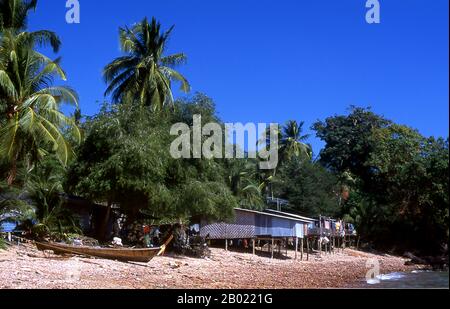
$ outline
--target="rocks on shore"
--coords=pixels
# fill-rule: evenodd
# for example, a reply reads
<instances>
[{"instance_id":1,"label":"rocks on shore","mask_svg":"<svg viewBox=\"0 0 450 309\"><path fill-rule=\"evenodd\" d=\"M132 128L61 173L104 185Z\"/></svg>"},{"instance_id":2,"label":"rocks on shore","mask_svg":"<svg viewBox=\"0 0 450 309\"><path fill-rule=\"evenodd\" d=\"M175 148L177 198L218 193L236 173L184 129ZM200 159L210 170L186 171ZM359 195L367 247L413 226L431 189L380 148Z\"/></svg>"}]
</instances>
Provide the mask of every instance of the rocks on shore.
<instances>
[{"instance_id":1,"label":"rocks on shore","mask_svg":"<svg viewBox=\"0 0 450 309\"><path fill-rule=\"evenodd\" d=\"M409 259L409 261L405 262L405 265L409 266L418 265L428 266L432 268L434 270L448 270L449 261L448 254L446 257L445 255L436 257L428 256L424 257L420 257L416 256L410 252L405 252L404 257Z\"/></svg>"},{"instance_id":2,"label":"rocks on shore","mask_svg":"<svg viewBox=\"0 0 450 309\"><path fill-rule=\"evenodd\" d=\"M405 266L405 258L363 253L349 249L332 255L324 254L316 261L317 254L310 255L310 261L294 260L294 252L290 251L287 259L271 259L266 256L253 256L247 253L228 252L221 249L211 248L211 257L204 259L172 255L157 257L147 264L137 263L124 263L107 260L72 257L61 257L37 251L33 246L29 244L11 248L0 253L1 268L0 287L25 288L79 288L83 289L118 288L149 289L164 287L184 289L202 288L253 289L335 288L349 287L356 282L363 284L368 271L367 264L368 259L379 260L381 273L401 272L415 270L418 266Z\"/></svg>"}]
</instances>

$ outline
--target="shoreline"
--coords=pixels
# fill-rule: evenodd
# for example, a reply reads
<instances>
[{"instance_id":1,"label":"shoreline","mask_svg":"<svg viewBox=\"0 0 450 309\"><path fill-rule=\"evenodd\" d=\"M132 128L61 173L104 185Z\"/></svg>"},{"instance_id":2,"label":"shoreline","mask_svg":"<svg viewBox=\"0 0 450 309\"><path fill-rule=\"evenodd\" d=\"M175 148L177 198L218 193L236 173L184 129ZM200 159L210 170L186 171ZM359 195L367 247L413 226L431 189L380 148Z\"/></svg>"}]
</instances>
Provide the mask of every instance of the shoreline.
<instances>
[{"instance_id":1,"label":"shoreline","mask_svg":"<svg viewBox=\"0 0 450 309\"><path fill-rule=\"evenodd\" d=\"M52 289L275 289L362 288L364 280L369 269L366 265L369 259L375 259L379 261L381 275L397 272L410 272L424 267L404 265L407 259L385 254L373 254L350 249L330 255L310 255L310 261L293 260L293 251L288 252L288 258L270 260L270 258L243 253L226 251L222 249L211 248L211 258L201 259L171 255L157 257L147 264L135 263L128 263L106 260L77 257L63 257L38 251L34 246L28 244L10 247L7 251L0 251L0 289L33 289L37 288Z\"/></svg>"}]
</instances>

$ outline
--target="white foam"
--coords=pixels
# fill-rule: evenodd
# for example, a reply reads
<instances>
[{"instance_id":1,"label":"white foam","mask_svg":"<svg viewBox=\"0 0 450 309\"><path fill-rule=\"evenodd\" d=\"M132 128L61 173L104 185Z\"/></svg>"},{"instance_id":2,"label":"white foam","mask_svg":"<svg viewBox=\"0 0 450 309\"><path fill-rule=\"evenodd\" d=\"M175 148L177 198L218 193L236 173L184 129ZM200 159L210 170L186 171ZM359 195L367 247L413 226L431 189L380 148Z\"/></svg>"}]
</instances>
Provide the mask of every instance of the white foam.
<instances>
[{"instance_id":1,"label":"white foam","mask_svg":"<svg viewBox=\"0 0 450 309\"><path fill-rule=\"evenodd\" d=\"M399 280L405 277L406 275L402 273L393 273L389 274L381 275L377 276L377 280L378 279L382 281Z\"/></svg>"}]
</instances>

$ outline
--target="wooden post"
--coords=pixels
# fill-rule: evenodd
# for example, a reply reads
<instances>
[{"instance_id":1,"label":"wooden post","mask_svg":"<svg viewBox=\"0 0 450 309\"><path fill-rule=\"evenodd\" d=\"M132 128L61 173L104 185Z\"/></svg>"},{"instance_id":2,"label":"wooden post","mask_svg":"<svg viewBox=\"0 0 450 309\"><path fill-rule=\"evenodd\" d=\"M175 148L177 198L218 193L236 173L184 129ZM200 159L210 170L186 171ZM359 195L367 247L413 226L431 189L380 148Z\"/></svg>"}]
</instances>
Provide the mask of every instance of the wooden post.
<instances>
[{"instance_id":1,"label":"wooden post","mask_svg":"<svg viewBox=\"0 0 450 309\"><path fill-rule=\"evenodd\" d=\"M357 245L356 249L359 250L360 238L360 236L358 236L357 241Z\"/></svg>"},{"instance_id":2,"label":"wooden post","mask_svg":"<svg viewBox=\"0 0 450 309\"><path fill-rule=\"evenodd\" d=\"M318 244L319 254L321 257L322 253L322 243L320 239L321 238L318 238L317 242Z\"/></svg>"},{"instance_id":3,"label":"wooden post","mask_svg":"<svg viewBox=\"0 0 450 309\"><path fill-rule=\"evenodd\" d=\"M301 238L301 261L303 261L304 249L304 240L305 239Z\"/></svg>"},{"instance_id":4,"label":"wooden post","mask_svg":"<svg viewBox=\"0 0 450 309\"><path fill-rule=\"evenodd\" d=\"M295 260L297 260L298 246L298 237L295 237Z\"/></svg>"},{"instance_id":5,"label":"wooden post","mask_svg":"<svg viewBox=\"0 0 450 309\"><path fill-rule=\"evenodd\" d=\"M274 257L274 238L272 238L271 249L271 259L275 258Z\"/></svg>"},{"instance_id":6,"label":"wooden post","mask_svg":"<svg viewBox=\"0 0 450 309\"><path fill-rule=\"evenodd\" d=\"M289 238L286 238L285 247L285 252L287 258L288 256L288 250L289 242Z\"/></svg>"},{"instance_id":7,"label":"wooden post","mask_svg":"<svg viewBox=\"0 0 450 309\"><path fill-rule=\"evenodd\" d=\"M256 255L256 250L255 252L256 248L255 250L256 243L255 239L252 239L252 248L253 252L252 252L254 257L255 253Z\"/></svg>"},{"instance_id":8,"label":"wooden post","mask_svg":"<svg viewBox=\"0 0 450 309\"><path fill-rule=\"evenodd\" d=\"M225 250L228 251L228 241L226 238L225 243Z\"/></svg>"},{"instance_id":9,"label":"wooden post","mask_svg":"<svg viewBox=\"0 0 450 309\"><path fill-rule=\"evenodd\" d=\"M309 253L310 249L309 242L309 238L307 238L307 261L309 261Z\"/></svg>"}]
</instances>

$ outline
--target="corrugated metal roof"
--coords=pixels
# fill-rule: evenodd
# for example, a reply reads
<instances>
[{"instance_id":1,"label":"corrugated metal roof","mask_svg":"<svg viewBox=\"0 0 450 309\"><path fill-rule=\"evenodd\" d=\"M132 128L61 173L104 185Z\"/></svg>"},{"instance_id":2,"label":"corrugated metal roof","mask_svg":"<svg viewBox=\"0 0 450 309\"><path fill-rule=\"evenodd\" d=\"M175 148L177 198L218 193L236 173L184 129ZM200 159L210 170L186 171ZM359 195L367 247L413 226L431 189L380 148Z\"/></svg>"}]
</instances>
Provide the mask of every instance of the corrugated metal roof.
<instances>
[{"instance_id":1,"label":"corrugated metal roof","mask_svg":"<svg viewBox=\"0 0 450 309\"><path fill-rule=\"evenodd\" d=\"M299 221L309 223L316 221L315 219L300 216L292 214L281 212L270 210L266 210L266 212L257 211L244 209L240 208L236 208L235 210L241 211L258 214L261 215L273 217L286 219L288 220ZM269 213L268 211L272 212L274 213Z\"/></svg>"},{"instance_id":2,"label":"corrugated metal roof","mask_svg":"<svg viewBox=\"0 0 450 309\"><path fill-rule=\"evenodd\" d=\"M312 223L318 220L315 219L306 217L294 214L284 212L268 209L265 211L268 212L281 215L284 216L290 217L306 221L307 222Z\"/></svg>"}]
</instances>

